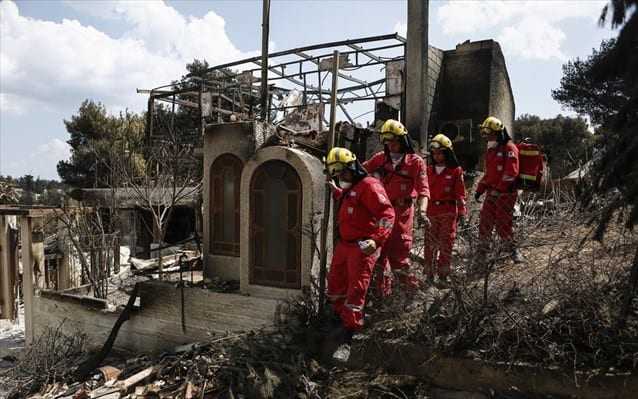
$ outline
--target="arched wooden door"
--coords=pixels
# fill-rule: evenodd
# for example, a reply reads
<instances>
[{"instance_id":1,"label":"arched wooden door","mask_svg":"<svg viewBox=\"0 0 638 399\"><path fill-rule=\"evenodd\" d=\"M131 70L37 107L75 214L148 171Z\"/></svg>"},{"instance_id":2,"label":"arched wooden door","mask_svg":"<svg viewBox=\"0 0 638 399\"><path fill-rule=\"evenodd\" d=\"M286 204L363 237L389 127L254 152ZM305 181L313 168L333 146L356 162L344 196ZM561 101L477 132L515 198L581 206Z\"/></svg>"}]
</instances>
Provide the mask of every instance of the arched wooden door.
<instances>
[{"instance_id":1,"label":"arched wooden door","mask_svg":"<svg viewBox=\"0 0 638 399\"><path fill-rule=\"evenodd\" d=\"M257 168L252 177L250 188L250 266L249 279L251 284L297 289L301 287L301 256L302 190L300 178L296 171L287 163L279 160L272 160L264 163Z\"/></svg>"},{"instance_id":2,"label":"arched wooden door","mask_svg":"<svg viewBox=\"0 0 638 399\"><path fill-rule=\"evenodd\" d=\"M240 244L240 191L241 173L243 165L240 159L231 154L222 154L211 164L209 183L209 227L209 252L216 255L239 256Z\"/></svg>"}]
</instances>

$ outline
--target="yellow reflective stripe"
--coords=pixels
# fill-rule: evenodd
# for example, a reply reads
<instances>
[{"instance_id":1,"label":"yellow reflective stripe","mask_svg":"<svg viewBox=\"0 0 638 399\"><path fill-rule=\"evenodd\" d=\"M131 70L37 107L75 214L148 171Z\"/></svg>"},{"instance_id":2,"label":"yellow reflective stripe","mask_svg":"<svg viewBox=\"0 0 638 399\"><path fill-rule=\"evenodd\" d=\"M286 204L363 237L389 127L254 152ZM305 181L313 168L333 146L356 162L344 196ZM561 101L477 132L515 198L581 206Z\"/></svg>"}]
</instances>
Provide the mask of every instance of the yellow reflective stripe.
<instances>
[{"instance_id":1,"label":"yellow reflective stripe","mask_svg":"<svg viewBox=\"0 0 638 399\"><path fill-rule=\"evenodd\" d=\"M520 155L531 156L536 156L540 155L540 151L536 150L520 150L519 153Z\"/></svg>"},{"instance_id":2,"label":"yellow reflective stripe","mask_svg":"<svg viewBox=\"0 0 638 399\"><path fill-rule=\"evenodd\" d=\"M519 174L519 176L521 179L535 181L537 180L537 176L528 175L524 174Z\"/></svg>"}]
</instances>

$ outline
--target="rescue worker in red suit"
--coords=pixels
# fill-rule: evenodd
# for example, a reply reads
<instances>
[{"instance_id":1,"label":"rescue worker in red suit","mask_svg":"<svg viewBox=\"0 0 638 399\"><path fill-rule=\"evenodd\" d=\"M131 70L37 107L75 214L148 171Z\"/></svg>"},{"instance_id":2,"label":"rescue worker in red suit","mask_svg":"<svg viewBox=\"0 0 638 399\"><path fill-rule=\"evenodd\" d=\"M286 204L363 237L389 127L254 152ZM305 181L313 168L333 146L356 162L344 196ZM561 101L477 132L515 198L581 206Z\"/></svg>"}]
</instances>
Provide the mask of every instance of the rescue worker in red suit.
<instances>
[{"instance_id":1,"label":"rescue worker in red suit","mask_svg":"<svg viewBox=\"0 0 638 399\"><path fill-rule=\"evenodd\" d=\"M381 248L390 235L395 218L394 210L381 183L367 174L352 152L344 148L335 147L329 153L326 159L326 168L330 177L337 180L337 185L332 179L328 183L332 190L336 200L340 203L337 217L339 240L334 251L328 277L327 297L331 302L335 313L340 317L341 325L335 330L342 335L342 343L332 356L336 359L346 361L349 356L349 346L352 334L363 327L364 317L363 309L374 266L379 256Z\"/></svg>"},{"instance_id":2,"label":"rescue worker in red suit","mask_svg":"<svg viewBox=\"0 0 638 399\"><path fill-rule=\"evenodd\" d=\"M478 201L482 195L486 195L480 214L479 231L480 246L479 251L479 257L484 258L489 248L493 229L502 240L506 250L511 252L511 257L515 263L523 263L524 259L515 244L513 233L513 212L517 198L516 181L519 174L519 152L501 121L490 115L480 126L481 135L487 140L487 151L485 157L485 172L476 189L475 198Z\"/></svg>"},{"instance_id":3,"label":"rescue worker in red suit","mask_svg":"<svg viewBox=\"0 0 638 399\"><path fill-rule=\"evenodd\" d=\"M424 263L426 279L430 282L434 282L434 278L437 274L440 282L445 283L451 272L451 261L453 244L456 237L457 222L461 219L461 225L467 213L465 202L465 187L463 177L463 172L453 150L452 140L442 134L437 134L430 142L430 151L433 163L427 167L428 181L430 185L430 198L427 210L427 215L432 225L425 235Z\"/></svg>"},{"instance_id":4,"label":"rescue worker in red suit","mask_svg":"<svg viewBox=\"0 0 638 399\"><path fill-rule=\"evenodd\" d=\"M385 122L380 131L380 138L384 145L384 150L375 154L362 165L370 173L381 180L395 211L396 217L392 233L382 249L379 262L382 275L377 275L377 283L380 295L385 297L391 293L392 279L396 275L403 288L411 291L418 287L418 282L411 269L410 255L413 239L414 204L417 204L417 217L422 224L429 226L427 214L428 199L430 195L425 160L415 153L406 128L398 121L390 119Z\"/></svg>"}]
</instances>

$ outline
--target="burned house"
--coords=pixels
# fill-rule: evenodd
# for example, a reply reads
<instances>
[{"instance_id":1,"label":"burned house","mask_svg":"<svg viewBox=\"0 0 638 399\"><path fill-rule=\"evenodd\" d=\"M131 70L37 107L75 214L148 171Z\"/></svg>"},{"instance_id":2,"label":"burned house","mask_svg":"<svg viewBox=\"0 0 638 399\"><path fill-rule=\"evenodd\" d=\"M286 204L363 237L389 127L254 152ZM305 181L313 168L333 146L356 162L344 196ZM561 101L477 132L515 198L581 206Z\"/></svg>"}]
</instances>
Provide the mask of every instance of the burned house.
<instances>
[{"instance_id":1,"label":"burned house","mask_svg":"<svg viewBox=\"0 0 638 399\"><path fill-rule=\"evenodd\" d=\"M341 122L337 126L336 145L348 147L363 159L381 148L374 128L388 118L402 119L405 112L406 67L404 58L405 40L396 34L379 37L325 44L271 54L270 106L267 123L255 121L257 109L246 105L216 113L213 106L202 119L203 145L203 257L206 276L240 280L242 293L260 296L282 298L310 286L310 276L316 273L318 261L316 229L323 210L324 182L322 159L327 141L325 108L329 106L327 89L322 89L323 78L333 61L332 50L339 49L339 62L343 67L337 77L344 87L339 87L336 113ZM442 132L451 138L466 170L478 169L483 145L477 127L487 115L497 115L511 131L514 114L514 101L504 58L499 45L493 40L460 43L455 49L446 51L430 46L428 56L430 87L427 104L430 136ZM244 82L254 82L259 69L245 70L247 64L260 62L255 58L211 68L211 72L240 66L244 70L237 79ZM254 93L230 82L223 96L242 104L256 104L247 99ZM352 108L362 109L364 102L374 111L364 127L354 118ZM380 65L384 71L381 76L367 80L366 67ZM216 79L209 90L222 90L223 85ZM166 94L161 94L151 100L168 100ZM351 70L361 71L361 75L346 74Z\"/></svg>"},{"instance_id":2,"label":"burned house","mask_svg":"<svg viewBox=\"0 0 638 399\"><path fill-rule=\"evenodd\" d=\"M190 121L191 136L196 137L203 178L200 201L194 197L176 205L175 240L187 229L202 230L203 281L239 280L239 292L221 293L201 288L150 281L141 285L139 304L114 344L123 349L153 351L208 337L211 331L220 332L256 328L270 324L278 301L317 287L313 283L331 252L332 227L322 159L334 135L334 144L352 149L362 159L381 148L375 128L386 119L393 118L409 122L407 91L415 86L409 81L411 67L406 58L407 39L393 34L307 46L269 54L266 69L260 56L213 67L175 83L150 90L147 126L147 142L161 140L162 129L156 129L158 114L174 113ZM426 149L427 137L441 132L450 136L467 171L479 168L482 144L477 127L488 114L498 116L510 130L514 115L514 102L504 58L498 43L488 40L462 43L450 51L430 47L417 66L426 67L429 78L419 104L428 135L413 129L409 132ZM86 294L77 290L54 294L43 289L29 305L28 337L65 318L71 318L64 328L84 330L95 344L103 342L116 317L108 300L99 298L85 299ZM122 245L129 245L136 253L147 251L149 242L142 209L126 199L126 189L118 190L120 216L129 229L121 231ZM109 193L86 190L82 198L111 203ZM260 81L264 71L268 82ZM264 82L268 92L260 89Z\"/></svg>"},{"instance_id":3,"label":"burned house","mask_svg":"<svg viewBox=\"0 0 638 399\"><path fill-rule=\"evenodd\" d=\"M74 199L86 206L94 207L101 210L105 220L113 218L114 227L118 232L121 245L129 247L132 256L145 259L151 257L151 250L154 242L153 237L157 235L157 229L146 201L151 201L151 206L160 209L164 206L168 206L171 202L169 189L156 189L151 195L141 195L137 190L130 188L109 188L77 189L70 194ZM173 245L184 242L190 239L195 240L201 236L200 199L196 188L186 187L187 194L172 206L171 214L167 221L166 233L163 240L166 245Z\"/></svg>"}]
</instances>

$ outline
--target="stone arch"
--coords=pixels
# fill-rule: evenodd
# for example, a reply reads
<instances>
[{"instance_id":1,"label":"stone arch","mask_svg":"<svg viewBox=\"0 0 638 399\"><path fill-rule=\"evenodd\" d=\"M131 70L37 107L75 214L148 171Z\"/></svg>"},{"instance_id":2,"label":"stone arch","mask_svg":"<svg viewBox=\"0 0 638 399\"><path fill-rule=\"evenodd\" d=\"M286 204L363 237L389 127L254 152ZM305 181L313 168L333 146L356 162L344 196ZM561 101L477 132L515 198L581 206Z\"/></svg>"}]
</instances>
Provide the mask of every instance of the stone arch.
<instances>
[{"instance_id":1,"label":"stone arch","mask_svg":"<svg viewBox=\"0 0 638 399\"><path fill-rule=\"evenodd\" d=\"M253 131L251 123L226 123L207 126L204 138L203 168L204 176L202 187L202 195L203 247L204 276L208 278L221 278L227 280L240 280L240 257L234 254L227 255L219 254L211 248L213 231L211 214L215 205L211 200L215 196L210 191L212 185L211 180L212 165L221 155L228 154L235 157L241 161L243 167L254 151L254 146L251 139ZM239 205L240 224L245 222L241 217L241 208ZM241 246L241 227L239 237Z\"/></svg>"},{"instance_id":2,"label":"stone arch","mask_svg":"<svg viewBox=\"0 0 638 399\"><path fill-rule=\"evenodd\" d=\"M273 146L259 149L253 157L246 162L242 175L241 184L242 199L240 204L241 212L241 235L240 258L240 286L242 293L271 298L286 298L290 296L299 294L300 290L310 285L313 265L318 266L318 254L315 253L318 237L304 233L300 235L299 256L297 265L300 275L299 284L294 286L281 284L277 286L260 284L251 275L252 262L255 257L250 253L253 249L251 245L251 225L250 221L255 211L255 202L251 201L253 181L255 177L259 178L260 167L271 161L283 162L295 172L299 179L301 201L299 214L300 222L299 226L305 231L310 226L317 226L323 207L325 185L323 174L323 165L321 161L307 153L296 149L280 146Z\"/></svg>"},{"instance_id":3,"label":"stone arch","mask_svg":"<svg viewBox=\"0 0 638 399\"><path fill-rule=\"evenodd\" d=\"M295 169L285 161L275 159L266 161L258 166L251 179L249 197L251 209L248 222L249 226L249 284L254 284L284 288L301 289L301 208L303 199L301 179Z\"/></svg>"}]
</instances>

